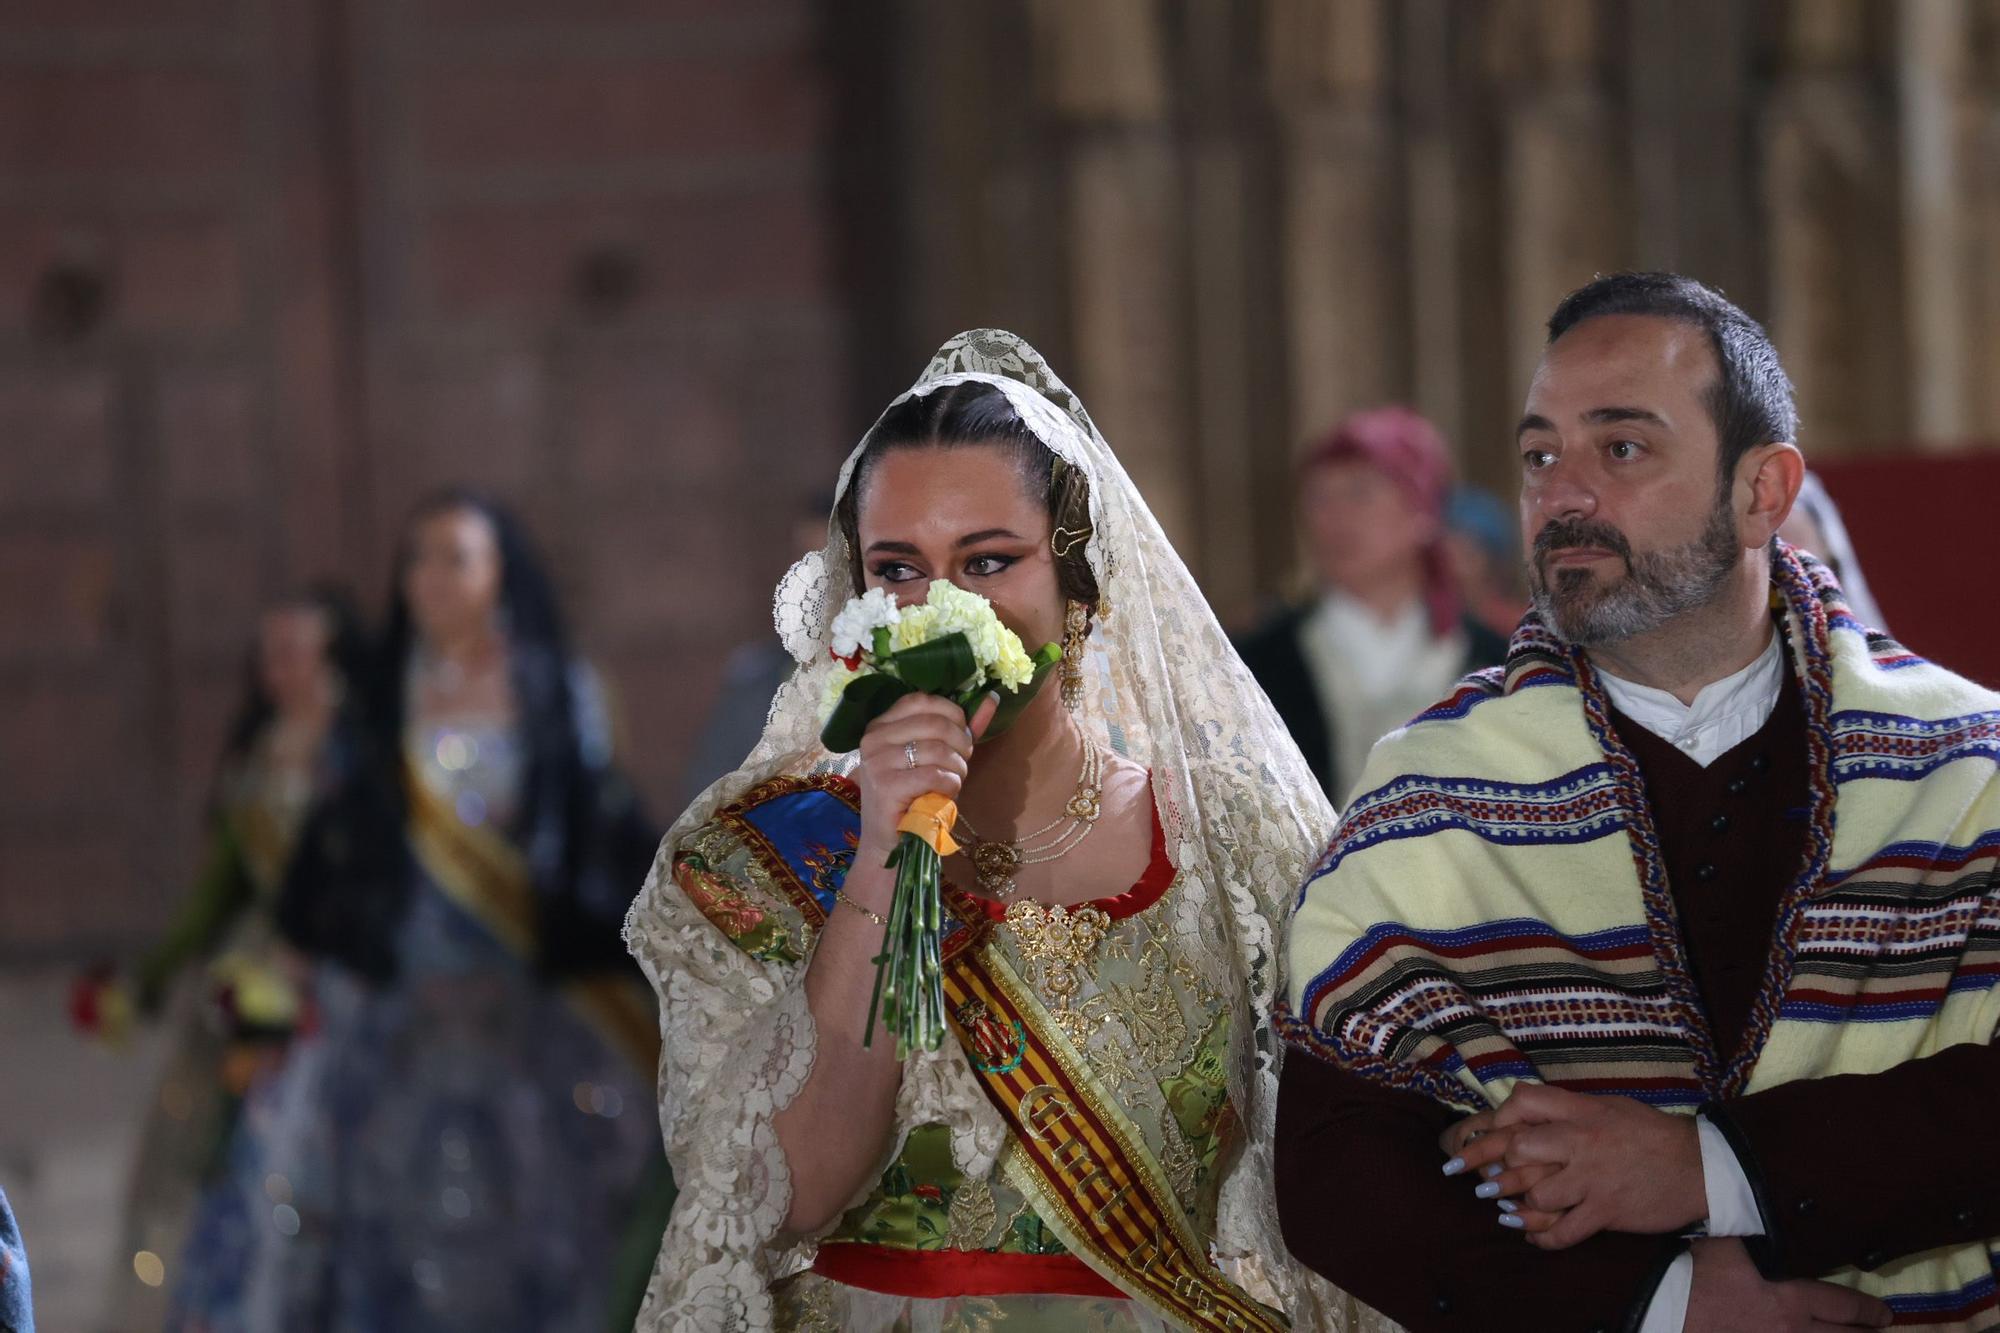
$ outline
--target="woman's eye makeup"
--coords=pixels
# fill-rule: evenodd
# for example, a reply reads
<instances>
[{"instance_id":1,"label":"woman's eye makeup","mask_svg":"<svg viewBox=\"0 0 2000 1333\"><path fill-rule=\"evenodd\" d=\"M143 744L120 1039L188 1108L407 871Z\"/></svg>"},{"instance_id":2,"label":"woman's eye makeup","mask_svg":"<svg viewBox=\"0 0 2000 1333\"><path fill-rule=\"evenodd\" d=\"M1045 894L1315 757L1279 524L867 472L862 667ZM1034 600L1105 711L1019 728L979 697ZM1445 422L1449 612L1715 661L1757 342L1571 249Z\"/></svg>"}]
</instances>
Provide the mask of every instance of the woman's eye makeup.
<instances>
[{"instance_id":1,"label":"woman's eye makeup","mask_svg":"<svg viewBox=\"0 0 2000 1333\"><path fill-rule=\"evenodd\" d=\"M1019 556L995 553L980 553L965 558L962 567L964 574L974 578L995 577L1019 561ZM922 571L903 560L884 560L869 566L869 572L876 578L889 584L923 577Z\"/></svg>"}]
</instances>

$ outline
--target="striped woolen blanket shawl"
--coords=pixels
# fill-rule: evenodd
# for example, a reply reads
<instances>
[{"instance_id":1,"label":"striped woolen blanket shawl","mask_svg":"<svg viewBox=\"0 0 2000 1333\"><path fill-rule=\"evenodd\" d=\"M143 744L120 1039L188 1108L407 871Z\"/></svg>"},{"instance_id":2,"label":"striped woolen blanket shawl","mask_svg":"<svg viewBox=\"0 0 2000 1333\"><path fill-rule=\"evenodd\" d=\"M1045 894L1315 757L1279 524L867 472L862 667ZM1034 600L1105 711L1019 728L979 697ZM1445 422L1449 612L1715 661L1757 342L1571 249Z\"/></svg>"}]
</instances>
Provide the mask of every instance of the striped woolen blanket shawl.
<instances>
[{"instance_id":1,"label":"striped woolen blanket shawl","mask_svg":"<svg viewBox=\"0 0 2000 1333\"><path fill-rule=\"evenodd\" d=\"M1689 973L1640 770L1609 724L1609 704L1586 659L1528 616L1503 667L1479 673L1373 750L1357 796L1300 896L1288 939L1289 988L1278 1022L1292 1046L1377 1082L1471 1111L1498 1104L1522 1078L1636 1098L1672 1112L1798 1079L1878 1071L1964 1042L1991 1043L2000 1014L2000 697L1925 661L1854 621L1824 567L1780 545L1772 577L1807 715L1811 812L1804 862L1782 895L1763 984L1740 1052L1717 1050ZM2000 1328L1993 1298L2000 1241L1929 1252L1873 1272L1845 1271L1834 1278L1884 1297L1915 1327Z\"/></svg>"}]
</instances>

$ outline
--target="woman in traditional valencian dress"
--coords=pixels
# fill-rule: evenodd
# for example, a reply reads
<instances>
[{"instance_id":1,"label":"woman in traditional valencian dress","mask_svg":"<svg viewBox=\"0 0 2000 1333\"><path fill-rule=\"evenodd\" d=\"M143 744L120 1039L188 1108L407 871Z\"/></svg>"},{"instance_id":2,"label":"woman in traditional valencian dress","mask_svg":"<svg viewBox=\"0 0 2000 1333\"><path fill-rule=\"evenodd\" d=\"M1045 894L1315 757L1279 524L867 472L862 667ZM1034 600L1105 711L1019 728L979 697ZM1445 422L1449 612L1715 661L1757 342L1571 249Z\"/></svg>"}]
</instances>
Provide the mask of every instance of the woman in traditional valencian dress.
<instances>
[{"instance_id":1,"label":"woman in traditional valencian dress","mask_svg":"<svg viewBox=\"0 0 2000 1333\"><path fill-rule=\"evenodd\" d=\"M778 590L779 630L802 667L778 694L765 735L741 768L709 790L675 825L628 922L627 937L663 1004L662 1128L681 1192L640 1317L641 1330L1038 1328L1048 1330L1362 1328L1375 1318L1291 1264L1278 1237L1268 1159L1276 1072L1268 1027L1280 914L1333 819L1307 768L1083 406L1029 346L1005 332L954 337L871 431L843 469L829 547L798 564ZM1042 691L1004 735L974 747L992 711L911 695L870 725L856 756L831 756L816 743L832 616L850 595L880 586L908 605L936 578L985 596L1028 647L1063 643L1062 689ZM910 801L931 790L958 801L960 853L946 858L945 997L951 1030L940 1049L898 1062L887 1034L862 1042L893 875L882 867Z\"/></svg>"},{"instance_id":2,"label":"woman in traditional valencian dress","mask_svg":"<svg viewBox=\"0 0 2000 1333\"><path fill-rule=\"evenodd\" d=\"M658 1153L647 1112L657 1030L643 981L622 952L617 923L654 841L611 762L609 732L595 678L570 655L549 585L518 529L504 512L470 494L448 493L419 506L400 549L375 712L382 724L377 766L310 823L279 916L288 934L319 961L319 1032L293 1101L306 1117L288 1133L298 1171L285 1173L282 1225L266 1249L291 1248L282 1297L241 1327L326 1332L602 1333L618 1248Z\"/></svg>"},{"instance_id":3,"label":"woman in traditional valencian dress","mask_svg":"<svg viewBox=\"0 0 2000 1333\"><path fill-rule=\"evenodd\" d=\"M284 598L263 611L252 651L245 698L229 731L208 811L208 836L199 874L168 928L131 977L139 1014L163 1015L181 979L195 973L200 982L172 1009L174 1032L162 1077L135 1156L118 1256L110 1323L119 1328L159 1327L171 1292L202 1286L209 1257L201 1247L182 1244L206 1188L225 1160L239 1105L281 1060L302 1008L296 961L279 939L273 915L302 821L351 760L360 732L359 687L367 675L365 639L347 597L331 588L315 588Z\"/></svg>"}]
</instances>

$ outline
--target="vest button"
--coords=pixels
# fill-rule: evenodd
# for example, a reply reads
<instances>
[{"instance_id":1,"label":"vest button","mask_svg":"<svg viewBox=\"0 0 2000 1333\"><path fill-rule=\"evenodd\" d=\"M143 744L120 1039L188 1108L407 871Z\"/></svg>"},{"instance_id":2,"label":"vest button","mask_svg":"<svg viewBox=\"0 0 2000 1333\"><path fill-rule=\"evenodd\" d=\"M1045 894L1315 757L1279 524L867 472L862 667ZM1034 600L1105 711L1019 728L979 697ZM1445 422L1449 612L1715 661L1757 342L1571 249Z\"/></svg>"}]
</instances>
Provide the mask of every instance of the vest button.
<instances>
[{"instance_id":1,"label":"vest button","mask_svg":"<svg viewBox=\"0 0 2000 1333\"><path fill-rule=\"evenodd\" d=\"M1728 783L1726 789L1729 795L1742 795L1747 789L1747 780L1739 776Z\"/></svg>"},{"instance_id":2,"label":"vest button","mask_svg":"<svg viewBox=\"0 0 2000 1333\"><path fill-rule=\"evenodd\" d=\"M1794 1211L1797 1216L1807 1217L1813 1214L1817 1207L1816 1200L1809 1197L1804 1197L1797 1200L1794 1205Z\"/></svg>"},{"instance_id":3,"label":"vest button","mask_svg":"<svg viewBox=\"0 0 2000 1333\"><path fill-rule=\"evenodd\" d=\"M1968 1208L1963 1208L1956 1211L1953 1216L1953 1222L1955 1226L1961 1229L1969 1228L1973 1225L1974 1219L1973 1211Z\"/></svg>"},{"instance_id":4,"label":"vest button","mask_svg":"<svg viewBox=\"0 0 2000 1333\"><path fill-rule=\"evenodd\" d=\"M1725 814L1717 814L1713 819L1710 826L1712 832L1719 835L1727 832L1731 825L1730 817Z\"/></svg>"},{"instance_id":5,"label":"vest button","mask_svg":"<svg viewBox=\"0 0 2000 1333\"><path fill-rule=\"evenodd\" d=\"M1433 1309L1440 1314L1450 1314L1454 1308L1449 1296L1440 1295L1433 1301Z\"/></svg>"},{"instance_id":6,"label":"vest button","mask_svg":"<svg viewBox=\"0 0 2000 1333\"><path fill-rule=\"evenodd\" d=\"M1697 880L1704 883L1714 880L1718 873L1718 868L1712 863L1703 862L1696 867L1694 873Z\"/></svg>"},{"instance_id":7,"label":"vest button","mask_svg":"<svg viewBox=\"0 0 2000 1333\"><path fill-rule=\"evenodd\" d=\"M1761 753L1752 757L1750 761L1750 767L1753 772L1761 774L1767 771L1770 765L1768 756Z\"/></svg>"}]
</instances>

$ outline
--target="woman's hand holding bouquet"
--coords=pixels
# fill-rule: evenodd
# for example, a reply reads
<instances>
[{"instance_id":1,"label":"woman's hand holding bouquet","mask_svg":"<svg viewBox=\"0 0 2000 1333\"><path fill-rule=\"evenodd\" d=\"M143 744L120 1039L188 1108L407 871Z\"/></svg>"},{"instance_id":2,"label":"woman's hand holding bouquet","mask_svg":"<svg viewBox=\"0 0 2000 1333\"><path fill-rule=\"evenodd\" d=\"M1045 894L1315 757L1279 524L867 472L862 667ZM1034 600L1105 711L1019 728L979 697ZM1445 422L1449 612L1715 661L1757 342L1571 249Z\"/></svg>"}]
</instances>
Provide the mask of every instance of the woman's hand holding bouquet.
<instances>
[{"instance_id":1,"label":"woman's hand holding bouquet","mask_svg":"<svg viewBox=\"0 0 2000 1333\"><path fill-rule=\"evenodd\" d=\"M957 850L950 834L973 743L1001 734L1019 716L1061 656L1058 644L1049 644L1030 657L984 599L940 579L931 583L926 601L903 609L884 588L852 600L834 621L831 653L840 665L828 683L822 709L824 745L835 753L859 749L863 768L863 834L857 857L882 855L897 874L863 1044L870 1042L877 1012L897 1041L899 1059L915 1048L938 1049L945 1030L939 941L942 927L941 860ZM892 818L897 835L893 849L879 845Z\"/></svg>"}]
</instances>

